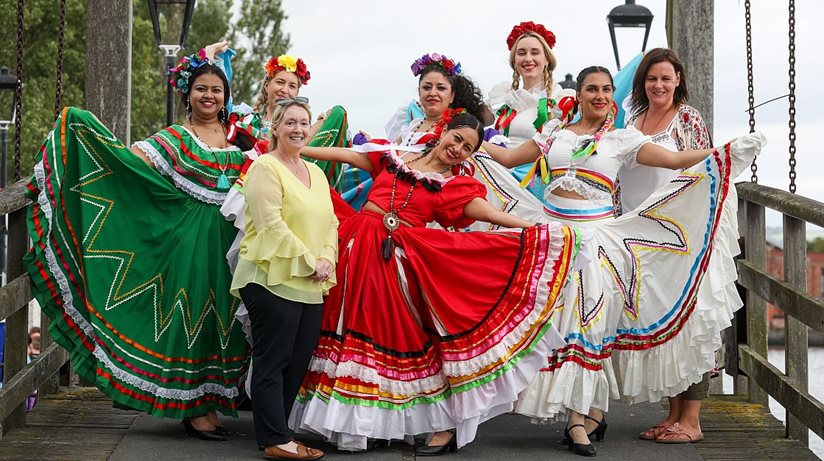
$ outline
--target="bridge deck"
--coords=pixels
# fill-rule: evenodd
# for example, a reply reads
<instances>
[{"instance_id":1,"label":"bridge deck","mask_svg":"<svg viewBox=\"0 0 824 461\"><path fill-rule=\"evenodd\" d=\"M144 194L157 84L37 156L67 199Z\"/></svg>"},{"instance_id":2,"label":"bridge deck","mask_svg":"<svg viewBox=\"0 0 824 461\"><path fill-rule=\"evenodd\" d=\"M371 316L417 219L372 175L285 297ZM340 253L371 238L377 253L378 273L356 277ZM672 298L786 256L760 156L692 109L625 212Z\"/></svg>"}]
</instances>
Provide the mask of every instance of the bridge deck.
<instances>
[{"instance_id":1,"label":"bridge deck","mask_svg":"<svg viewBox=\"0 0 824 461\"><path fill-rule=\"evenodd\" d=\"M255 449L251 414L244 411L239 419L225 421L225 426L233 432L231 440L224 443L212 443L186 439L179 422L154 418L134 412L113 409L109 401L96 390L88 388L70 388L41 400L28 417L27 427L10 432L0 442L0 459L5 460L167 460L204 459L239 460L262 459L262 454ZM717 395L706 402L702 417L705 442L689 445L664 445L637 439L637 433L664 416L666 410L659 404L628 406L616 404L608 415L609 427L605 440L596 444L599 460L649 459L686 460L818 460L816 456L799 442L783 438L784 426L770 414L738 397ZM482 425L476 441L446 459L461 460L541 459L566 460L581 460L556 442L562 437L563 423L535 427L524 417L505 415ZM403 444L394 444L388 448L360 454L342 453L316 439L311 444L326 450L328 461L414 460L411 448Z\"/></svg>"}]
</instances>

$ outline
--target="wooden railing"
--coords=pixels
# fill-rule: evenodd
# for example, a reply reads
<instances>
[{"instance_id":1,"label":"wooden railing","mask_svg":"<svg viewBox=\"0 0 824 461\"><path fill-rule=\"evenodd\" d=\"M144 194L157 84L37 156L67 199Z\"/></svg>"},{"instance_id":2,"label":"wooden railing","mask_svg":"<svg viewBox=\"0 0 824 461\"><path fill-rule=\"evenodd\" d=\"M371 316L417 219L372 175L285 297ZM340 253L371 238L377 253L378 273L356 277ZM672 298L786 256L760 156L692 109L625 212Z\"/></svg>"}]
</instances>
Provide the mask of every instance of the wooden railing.
<instances>
[{"instance_id":1,"label":"wooden railing","mask_svg":"<svg viewBox=\"0 0 824 461\"><path fill-rule=\"evenodd\" d=\"M40 396L57 391L58 383L58 371L68 360L68 353L51 340L48 331L49 319L43 314L41 320L41 353L37 359L27 364L28 325L29 304L32 298L30 290L30 280L22 265L22 258L28 247L28 241L26 225L26 209L29 203L24 194L25 182L21 181L0 192L0 216L8 216L8 262L7 277L8 283L0 288L0 320L6 319L6 326L3 371L3 385L0 389L0 437L11 429L25 425L25 401L36 389Z\"/></svg>"},{"instance_id":2,"label":"wooden railing","mask_svg":"<svg viewBox=\"0 0 824 461\"><path fill-rule=\"evenodd\" d=\"M786 409L787 436L807 442L809 429L824 438L824 405L808 393L808 327L824 334L824 303L808 294L806 284L806 223L824 227L824 204L795 194L752 183L738 183L737 188L739 199L739 222L745 241L744 258L738 261L739 282L746 290L746 341L738 346L738 365L741 372L747 376L746 387L750 401L768 406L768 394ZM783 235L784 273L783 280L775 278L765 270L766 247L765 207L783 214ZM785 333L785 374L767 361L767 302L786 312Z\"/></svg>"}]
</instances>

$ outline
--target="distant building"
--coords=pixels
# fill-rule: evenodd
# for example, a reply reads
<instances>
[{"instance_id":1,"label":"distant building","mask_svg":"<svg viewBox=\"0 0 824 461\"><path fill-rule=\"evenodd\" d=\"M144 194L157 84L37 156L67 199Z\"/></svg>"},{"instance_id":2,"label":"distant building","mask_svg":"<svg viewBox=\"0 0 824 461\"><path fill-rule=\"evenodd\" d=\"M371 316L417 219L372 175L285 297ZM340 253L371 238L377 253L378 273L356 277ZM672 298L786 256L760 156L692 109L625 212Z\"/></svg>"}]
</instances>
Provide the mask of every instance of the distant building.
<instances>
[{"instance_id":1,"label":"distant building","mask_svg":"<svg viewBox=\"0 0 824 461\"><path fill-rule=\"evenodd\" d=\"M811 296L820 298L824 298L824 253L815 253L807 252L807 293ZM766 271L770 274L778 279L783 280L784 276L783 268L784 252L780 241L777 242L773 239L768 238L766 246ZM769 328L783 329L785 315L783 310L767 303L769 324Z\"/></svg>"}]
</instances>

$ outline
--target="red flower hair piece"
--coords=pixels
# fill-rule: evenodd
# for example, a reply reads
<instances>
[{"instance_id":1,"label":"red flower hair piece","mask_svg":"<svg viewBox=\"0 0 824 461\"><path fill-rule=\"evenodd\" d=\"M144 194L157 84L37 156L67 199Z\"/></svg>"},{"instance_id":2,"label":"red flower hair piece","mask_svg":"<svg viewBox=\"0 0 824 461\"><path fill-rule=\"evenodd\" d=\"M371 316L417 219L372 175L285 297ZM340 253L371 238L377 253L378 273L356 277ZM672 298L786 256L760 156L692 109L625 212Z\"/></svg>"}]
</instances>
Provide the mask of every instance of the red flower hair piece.
<instances>
[{"instance_id":1,"label":"red flower hair piece","mask_svg":"<svg viewBox=\"0 0 824 461\"><path fill-rule=\"evenodd\" d=\"M526 22L522 22L514 27L507 38L507 45L509 50L511 50L519 38L527 32L533 32L541 36L547 43L550 49L554 48L556 42L556 38L554 33L548 30L541 24L537 24L531 21Z\"/></svg>"},{"instance_id":2,"label":"red flower hair piece","mask_svg":"<svg viewBox=\"0 0 824 461\"><path fill-rule=\"evenodd\" d=\"M454 109L448 109L443 112L440 120L436 124L433 131L436 140L440 138L444 130L454 117L467 112L464 108L458 108Z\"/></svg>"},{"instance_id":3,"label":"red flower hair piece","mask_svg":"<svg viewBox=\"0 0 824 461\"><path fill-rule=\"evenodd\" d=\"M273 78L278 72L285 71L295 73L298 77L302 85L306 85L310 78L310 74L305 63L302 59L289 55L280 55L280 56L270 58L263 67L268 78Z\"/></svg>"}]
</instances>

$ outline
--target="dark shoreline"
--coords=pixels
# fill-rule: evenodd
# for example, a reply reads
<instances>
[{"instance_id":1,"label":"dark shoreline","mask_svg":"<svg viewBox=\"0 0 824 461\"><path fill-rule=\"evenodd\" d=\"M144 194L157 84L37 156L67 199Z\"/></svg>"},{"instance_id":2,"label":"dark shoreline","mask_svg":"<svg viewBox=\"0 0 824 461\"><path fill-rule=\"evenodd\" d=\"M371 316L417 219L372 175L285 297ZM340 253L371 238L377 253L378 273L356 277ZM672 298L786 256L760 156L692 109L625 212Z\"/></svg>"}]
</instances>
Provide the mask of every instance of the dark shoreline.
<instances>
[{"instance_id":1,"label":"dark shoreline","mask_svg":"<svg viewBox=\"0 0 824 461\"><path fill-rule=\"evenodd\" d=\"M769 329L767 338L769 346L785 346L785 330L783 329ZM808 335L808 347L824 347L824 334L818 332L813 330L809 330Z\"/></svg>"}]
</instances>

